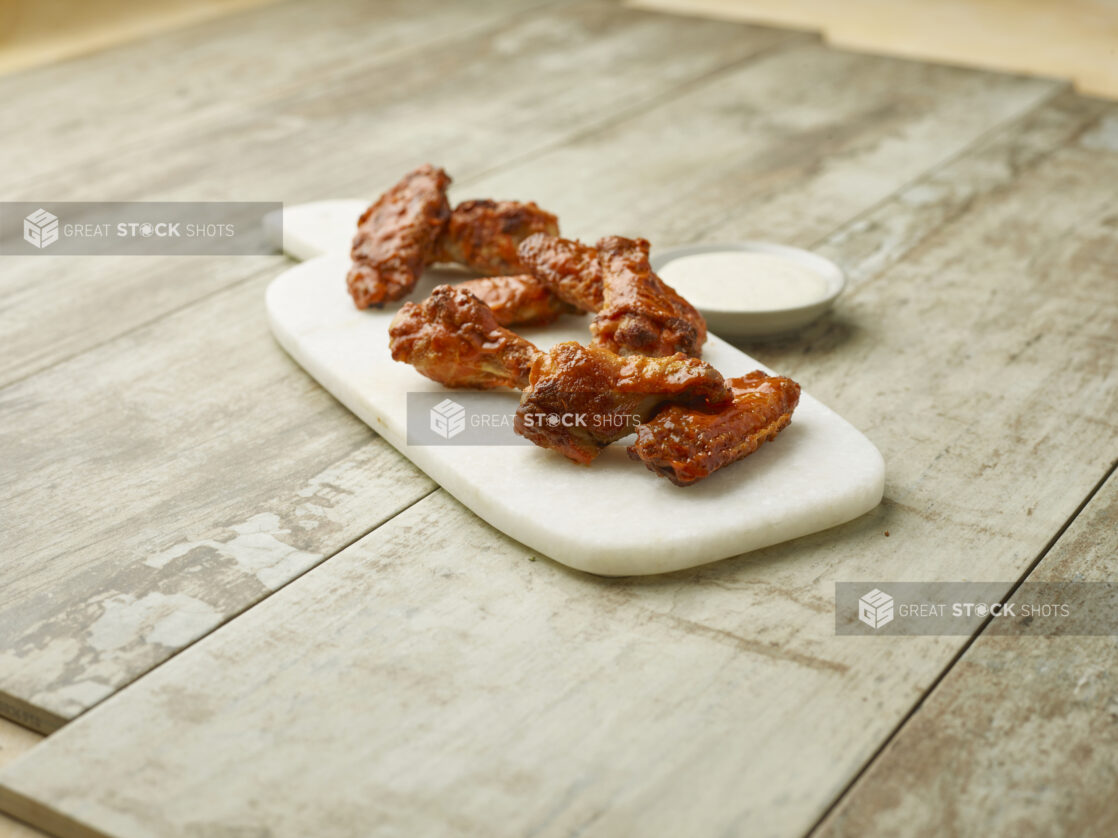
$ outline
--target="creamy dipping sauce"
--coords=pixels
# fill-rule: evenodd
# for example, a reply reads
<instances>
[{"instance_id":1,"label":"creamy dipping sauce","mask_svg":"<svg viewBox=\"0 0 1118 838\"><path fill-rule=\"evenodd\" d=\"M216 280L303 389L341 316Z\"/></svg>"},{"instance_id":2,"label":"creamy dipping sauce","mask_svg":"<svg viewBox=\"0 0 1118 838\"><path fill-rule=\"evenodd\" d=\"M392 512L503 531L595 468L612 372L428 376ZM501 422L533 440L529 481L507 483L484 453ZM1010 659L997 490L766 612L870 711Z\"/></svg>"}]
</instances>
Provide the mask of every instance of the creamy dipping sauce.
<instances>
[{"instance_id":1,"label":"creamy dipping sauce","mask_svg":"<svg viewBox=\"0 0 1118 838\"><path fill-rule=\"evenodd\" d=\"M724 250L679 257L667 263L657 272L664 280L699 309L767 311L798 307L818 301L827 295L828 285L824 277L810 268L780 255L754 251Z\"/></svg>"}]
</instances>

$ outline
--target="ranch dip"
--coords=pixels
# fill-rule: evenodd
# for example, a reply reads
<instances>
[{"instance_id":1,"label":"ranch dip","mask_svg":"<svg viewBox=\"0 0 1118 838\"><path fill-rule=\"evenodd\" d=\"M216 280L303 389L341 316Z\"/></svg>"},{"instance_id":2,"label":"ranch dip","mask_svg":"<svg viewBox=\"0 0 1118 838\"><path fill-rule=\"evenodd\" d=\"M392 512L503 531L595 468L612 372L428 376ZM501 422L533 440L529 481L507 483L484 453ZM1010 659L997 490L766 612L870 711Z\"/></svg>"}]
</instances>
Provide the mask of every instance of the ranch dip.
<instances>
[{"instance_id":1,"label":"ranch dip","mask_svg":"<svg viewBox=\"0 0 1118 838\"><path fill-rule=\"evenodd\" d=\"M725 250L680 257L669 262L659 270L659 276L699 309L766 311L793 308L815 302L826 296L828 289L826 279L814 270L782 256L770 253L734 250Z\"/></svg>"}]
</instances>

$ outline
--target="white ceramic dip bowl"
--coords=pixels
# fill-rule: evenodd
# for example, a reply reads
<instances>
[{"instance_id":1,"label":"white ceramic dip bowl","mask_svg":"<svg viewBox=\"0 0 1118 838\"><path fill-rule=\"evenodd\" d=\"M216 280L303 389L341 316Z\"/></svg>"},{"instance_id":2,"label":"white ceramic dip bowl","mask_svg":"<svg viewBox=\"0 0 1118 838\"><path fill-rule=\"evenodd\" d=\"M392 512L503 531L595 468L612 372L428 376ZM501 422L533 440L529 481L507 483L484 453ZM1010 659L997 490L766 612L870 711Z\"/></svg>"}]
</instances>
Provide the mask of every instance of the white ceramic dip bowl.
<instances>
[{"instance_id":1,"label":"white ceramic dip bowl","mask_svg":"<svg viewBox=\"0 0 1118 838\"><path fill-rule=\"evenodd\" d=\"M725 338L768 338L786 335L807 326L828 310L845 286L845 275L835 263L817 254L798 248L758 240L676 247L653 251L651 261L652 269L704 314L710 332ZM720 259L709 254L763 254L765 258L753 260L754 266L741 259L741 275L726 272L736 259ZM750 283L752 271L770 273L757 278L757 288L733 287L732 282ZM705 264L718 269L718 276L693 276ZM668 265L676 261L675 271Z\"/></svg>"}]
</instances>

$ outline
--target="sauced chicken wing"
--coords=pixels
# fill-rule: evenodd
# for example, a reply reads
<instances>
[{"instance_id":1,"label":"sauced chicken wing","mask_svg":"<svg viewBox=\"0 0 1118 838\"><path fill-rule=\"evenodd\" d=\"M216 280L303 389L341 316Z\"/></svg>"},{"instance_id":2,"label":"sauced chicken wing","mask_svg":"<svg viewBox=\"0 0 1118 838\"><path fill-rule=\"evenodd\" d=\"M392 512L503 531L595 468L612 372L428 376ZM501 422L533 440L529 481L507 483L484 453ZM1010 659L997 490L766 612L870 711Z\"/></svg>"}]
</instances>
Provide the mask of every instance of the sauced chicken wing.
<instances>
[{"instance_id":1,"label":"sauced chicken wing","mask_svg":"<svg viewBox=\"0 0 1118 838\"><path fill-rule=\"evenodd\" d=\"M435 243L451 214L445 192L452 179L441 169L424 164L409 173L368 208L360 218L351 251L353 264L347 277L347 285L357 308L380 307L387 302L401 299L412 290L425 265L432 261Z\"/></svg>"},{"instance_id":2,"label":"sauced chicken wing","mask_svg":"<svg viewBox=\"0 0 1118 838\"><path fill-rule=\"evenodd\" d=\"M433 261L457 263L484 275L510 275L523 273L524 269L516 250L523 239L537 233L558 234L558 222L556 216L543 210L533 202L524 203L512 201L470 200L458 204L453 210L446 225L436 243Z\"/></svg>"},{"instance_id":3,"label":"sauced chicken wing","mask_svg":"<svg viewBox=\"0 0 1118 838\"><path fill-rule=\"evenodd\" d=\"M600 347L587 347L574 342L564 342L537 356L532 365L528 385L523 394L514 422L516 432L543 447L557 450L576 463L588 464L610 443L627 435L666 401L705 406L710 410L730 398L721 375L710 365L680 353L671 357L619 356Z\"/></svg>"},{"instance_id":4,"label":"sauced chicken wing","mask_svg":"<svg viewBox=\"0 0 1118 838\"><path fill-rule=\"evenodd\" d=\"M530 367L539 350L529 342L499 325L491 310L468 290L443 285L436 288L429 298L420 303L405 303L389 326L390 346L393 359L411 364L423 375L449 387L487 389L503 386L518 389L527 386Z\"/></svg>"},{"instance_id":5,"label":"sauced chicken wing","mask_svg":"<svg viewBox=\"0 0 1118 838\"><path fill-rule=\"evenodd\" d=\"M597 315L591 326L595 343L619 354L670 355L678 351L698 358L706 338L706 324L700 313L653 272L648 260L649 246L647 240L616 237L602 238L594 248L576 241L535 234L523 242L519 250L521 260L531 273L565 302Z\"/></svg>"},{"instance_id":6,"label":"sauced chicken wing","mask_svg":"<svg viewBox=\"0 0 1118 838\"><path fill-rule=\"evenodd\" d=\"M526 275L484 277L466 281L452 286L470 291L490 308L498 323L503 326L525 325L539 326L548 324L564 313L572 313L577 310L561 301L545 286L532 276Z\"/></svg>"},{"instance_id":7,"label":"sauced chicken wing","mask_svg":"<svg viewBox=\"0 0 1118 838\"><path fill-rule=\"evenodd\" d=\"M527 270L563 301L582 311L596 312L603 306L603 281L602 268L596 249L577 241L544 234L536 234L524 240L518 250L519 258Z\"/></svg>"},{"instance_id":8,"label":"sauced chicken wing","mask_svg":"<svg viewBox=\"0 0 1118 838\"><path fill-rule=\"evenodd\" d=\"M714 412L678 405L668 405L652 419L638 428L636 443L628 448L629 457L644 462L649 469L681 486L689 485L754 452L763 442L772 440L789 422L800 397L800 386L789 378L768 376L759 370L745 376L728 380L733 401Z\"/></svg>"},{"instance_id":9,"label":"sauced chicken wing","mask_svg":"<svg viewBox=\"0 0 1118 838\"><path fill-rule=\"evenodd\" d=\"M615 236L601 239L596 246L603 269L604 302L591 326L595 343L619 354L635 353L656 356L666 356L679 352L700 358L702 346L706 339L706 322L699 312L652 271L649 261L649 242L643 239L629 239Z\"/></svg>"}]
</instances>

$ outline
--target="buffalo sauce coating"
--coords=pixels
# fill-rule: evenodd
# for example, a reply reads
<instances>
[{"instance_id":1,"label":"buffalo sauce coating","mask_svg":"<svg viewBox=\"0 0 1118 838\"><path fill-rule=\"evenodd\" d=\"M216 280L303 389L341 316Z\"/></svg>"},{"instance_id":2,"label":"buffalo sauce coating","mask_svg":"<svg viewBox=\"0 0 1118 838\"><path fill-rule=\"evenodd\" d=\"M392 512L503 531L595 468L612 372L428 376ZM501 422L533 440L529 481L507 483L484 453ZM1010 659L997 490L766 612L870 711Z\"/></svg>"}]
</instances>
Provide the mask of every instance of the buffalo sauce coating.
<instances>
[{"instance_id":1,"label":"buffalo sauce coating","mask_svg":"<svg viewBox=\"0 0 1118 838\"><path fill-rule=\"evenodd\" d=\"M720 374L708 364L681 354L669 357L622 357L600 347L587 347L574 342L563 342L536 357L514 423L516 432L543 447L558 451L577 463L589 464L604 446L627 435L665 401L707 405L709 409L728 400L730 395Z\"/></svg>"},{"instance_id":2,"label":"buffalo sauce coating","mask_svg":"<svg viewBox=\"0 0 1118 838\"><path fill-rule=\"evenodd\" d=\"M438 286L423 303L405 303L389 327L390 349L394 360L411 364L422 374L449 387L467 387L483 390L501 386L519 389L527 385L529 370L538 351L531 343L499 325L489 309L466 289Z\"/></svg>"},{"instance_id":3,"label":"buffalo sauce coating","mask_svg":"<svg viewBox=\"0 0 1118 838\"><path fill-rule=\"evenodd\" d=\"M469 291L489 307L500 325L505 326L524 325L538 326L553 322L560 314L572 312L571 307L561 301L533 276L526 275L496 276L467 280L454 286Z\"/></svg>"},{"instance_id":4,"label":"buffalo sauce coating","mask_svg":"<svg viewBox=\"0 0 1118 838\"><path fill-rule=\"evenodd\" d=\"M603 273L596 249L575 240L563 239L537 233L525 239L518 248L519 259L525 267L530 272L562 300L582 311L595 312L603 306Z\"/></svg>"},{"instance_id":5,"label":"buffalo sauce coating","mask_svg":"<svg viewBox=\"0 0 1118 838\"><path fill-rule=\"evenodd\" d=\"M401 299L412 290L424 268L432 259L436 241L451 214L445 191L452 180L442 169L424 165L410 172L366 210L360 218L351 250L353 264L347 277L347 286L357 308L362 309Z\"/></svg>"},{"instance_id":6,"label":"buffalo sauce coating","mask_svg":"<svg viewBox=\"0 0 1118 838\"><path fill-rule=\"evenodd\" d=\"M629 448L630 457L643 461L652 470L679 485L689 485L750 454L766 441L772 440L790 421L800 395L800 386L789 378L768 376L759 370L745 376L727 380L732 393L732 402L721 410L707 412L677 405L668 406L637 430L637 442Z\"/></svg>"},{"instance_id":7,"label":"buffalo sauce coating","mask_svg":"<svg viewBox=\"0 0 1118 838\"><path fill-rule=\"evenodd\" d=\"M486 275L511 275L525 272L517 251L520 243L529 236L539 233L558 235L558 221L556 216L542 209L533 202L499 201L481 199L462 202L454 208L445 227L436 243L433 261L456 263Z\"/></svg>"},{"instance_id":8,"label":"buffalo sauce coating","mask_svg":"<svg viewBox=\"0 0 1118 838\"><path fill-rule=\"evenodd\" d=\"M600 240L596 247L603 270L603 305L591 327L596 342L620 354L635 353L662 356L680 352L699 358L706 336L706 324L701 314L652 270L649 260L649 244L647 240L611 236Z\"/></svg>"}]
</instances>

